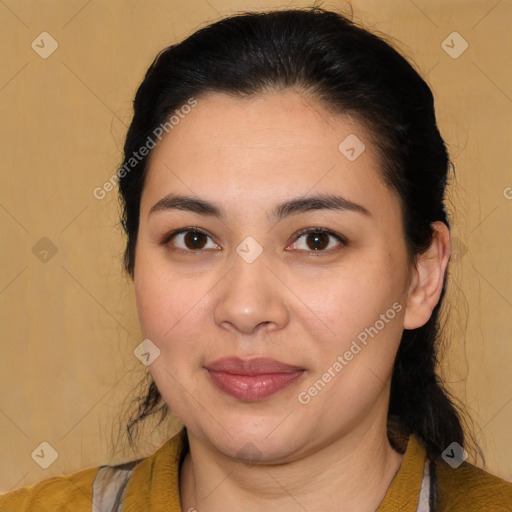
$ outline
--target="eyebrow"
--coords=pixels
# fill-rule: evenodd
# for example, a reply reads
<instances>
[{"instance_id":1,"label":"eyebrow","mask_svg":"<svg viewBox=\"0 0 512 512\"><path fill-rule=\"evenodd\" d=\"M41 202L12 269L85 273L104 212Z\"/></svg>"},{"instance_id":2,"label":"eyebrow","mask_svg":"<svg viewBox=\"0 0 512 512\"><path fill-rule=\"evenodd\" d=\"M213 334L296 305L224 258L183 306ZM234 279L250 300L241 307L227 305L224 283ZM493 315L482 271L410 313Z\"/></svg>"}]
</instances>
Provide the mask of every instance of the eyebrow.
<instances>
[{"instance_id":1,"label":"eyebrow","mask_svg":"<svg viewBox=\"0 0 512 512\"><path fill-rule=\"evenodd\" d=\"M369 217L373 217L368 209L341 196L330 194L320 194L312 196L298 198L278 204L273 210L269 218L272 221L278 221L289 216L317 210L333 210L355 212ZM157 202L149 211L148 218L152 213L174 210L190 211L202 215L216 217L220 219L226 219L221 207L216 203L194 197L174 194L168 194Z\"/></svg>"}]
</instances>

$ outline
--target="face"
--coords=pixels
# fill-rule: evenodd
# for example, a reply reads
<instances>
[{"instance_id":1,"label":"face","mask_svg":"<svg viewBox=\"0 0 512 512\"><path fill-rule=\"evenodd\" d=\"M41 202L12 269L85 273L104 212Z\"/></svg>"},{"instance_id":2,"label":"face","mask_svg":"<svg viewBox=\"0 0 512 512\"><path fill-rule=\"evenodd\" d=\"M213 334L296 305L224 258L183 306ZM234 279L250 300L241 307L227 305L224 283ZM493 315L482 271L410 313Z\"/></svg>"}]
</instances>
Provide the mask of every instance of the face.
<instances>
[{"instance_id":1,"label":"face","mask_svg":"<svg viewBox=\"0 0 512 512\"><path fill-rule=\"evenodd\" d=\"M248 99L236 99L220 93L199 97L196 105L152 151L142 198L134 277L137 303L143 335L161 350L149 369L166 403L196 437L227 457L254 458L269 462L284 462L315 452L345 436L361 436L363 432L385 426L392 366L403 328L410 274L398 199L380 177L377 152L362 124L346 116L334 115L313 100L289 91L269 93ZM318 196L339 197L336 208L322 201L308 201ZM209 203L201 208L189 201L172 201L177 195Z\"/></svg>"}]
</instances>

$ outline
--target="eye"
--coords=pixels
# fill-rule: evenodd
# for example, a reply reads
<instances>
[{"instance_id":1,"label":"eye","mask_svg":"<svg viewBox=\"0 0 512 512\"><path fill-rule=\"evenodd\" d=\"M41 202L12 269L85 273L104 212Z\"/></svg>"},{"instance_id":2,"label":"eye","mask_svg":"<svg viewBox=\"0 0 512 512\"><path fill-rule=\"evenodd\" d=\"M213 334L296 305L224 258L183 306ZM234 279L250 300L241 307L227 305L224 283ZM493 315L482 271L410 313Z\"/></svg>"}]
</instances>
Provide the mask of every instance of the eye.
<instances>
[{"instance_id":1,"label":"eye","mask_svg":"<svg viewBox=\"0 0 512 512\"><path fill-rule=\"evenodd\" d=\"M212 238L205 232L198 228L193 227L189 227L174 231L165 236L161 243L165 246L171 245L172 250L178 250L184 252L200 252L205 249L220 249L220 247L212 241L210 247L207 246L208 240ZM313 253L326 252L330 252L333 245L329 239L337 241L339 245L343 246L348 245L348 241L342 236L324 228L316 227L310 227L297 232L295 240L303 239L306 243L302 245L302 249L296 241L293 245L295 249L302 251L308 251Z\"/></svg>"},{"instance_id":2,"label":"eye","mask_svg":"<svg viewBox=\"0 0 512 512\"><path fill-rule=\"evenodd\" d=\"M335 239L338 243L338 245L344 246L348 244L347 240L340 235L324 228L313 227L311 228L306 228L297 233L298 240L304 237L305 244L301 244L303 248L298 247L297 241L293 244L297 249L313 252L329 252L333 247L328 238Z\"/></svg>"},{"instance_id":3,"label":"eye","mask_svg":"<svg viewBox=\"0 0 512 512\"><path fill-rule=\"evenodd\" d=\"M163 245L169 245L172 239L173 241L172 245L177 247L178 250L189 252L200 251L204 249L216 249L220 248L212 241L213 247L208 247L204 244L208 239L212 240L209 235L197 228L190 227L188 228L184 228L166 235L162 242Z\"/></svg>"}]
</instances>

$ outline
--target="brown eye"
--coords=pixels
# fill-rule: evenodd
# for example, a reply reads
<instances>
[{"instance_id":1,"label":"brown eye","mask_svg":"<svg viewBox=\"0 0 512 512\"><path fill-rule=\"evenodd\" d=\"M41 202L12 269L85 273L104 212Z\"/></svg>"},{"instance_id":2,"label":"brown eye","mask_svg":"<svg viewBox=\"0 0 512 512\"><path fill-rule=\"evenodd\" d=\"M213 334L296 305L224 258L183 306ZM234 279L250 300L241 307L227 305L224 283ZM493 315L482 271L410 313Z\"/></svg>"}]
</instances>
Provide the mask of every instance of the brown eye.
<instances>
[{"instance_id":1,"label":"brown eye","mask_svg":"<svg viewBox=\"0 0 512 512\"><path fill-rule=\"evenodd\" d=\"M333 243L330 241L334 239L338 244L334 243L334 248L336 245L341 246L347 245L347 241L343 237L324 228L306 228L297 234L297 240L304 239L305 244L302 244L302 249L297 241L294 244L295 248L301 251L320 252L326 252L333 248Z\"/></svg>"},{"instance_id":2,"label":"brown eye","mask_svg":"<svg viewBox=\"0 0 512 512\"><path fill-rule=\"evenodd\" d=\"M176 249L190 252L195 251L200 251L206 248L218 248L218 246L212 242L212 246L207 247L208 240L210 237L205 233L196 229L182 229L182 230L174 232L164 238L163 244L167 246L172 246L171 248L175 247Z\"/></svg>"},{"instance_id":3,"label":"brown eye","mask_svg":"<svg viewBox=\"0 0 512 512\"><path fill-rule=\"evenodd\" d=\"M206 237L203 233L190 231L183 236L183 241L186 247L190 249L202 249L206 242Z\"/></svg>"},{"instance_id":4,"label":"brown eye","mask_svg":"<svg viewBox=\"0 0 512 512\"><path fill-rule=\"evenodd\" d=\"M325 233L312 233L306 235L306 239L308 247L312 250L321 250L328 246L329 242L329 236Z\"/></svg>"}]
</instances>

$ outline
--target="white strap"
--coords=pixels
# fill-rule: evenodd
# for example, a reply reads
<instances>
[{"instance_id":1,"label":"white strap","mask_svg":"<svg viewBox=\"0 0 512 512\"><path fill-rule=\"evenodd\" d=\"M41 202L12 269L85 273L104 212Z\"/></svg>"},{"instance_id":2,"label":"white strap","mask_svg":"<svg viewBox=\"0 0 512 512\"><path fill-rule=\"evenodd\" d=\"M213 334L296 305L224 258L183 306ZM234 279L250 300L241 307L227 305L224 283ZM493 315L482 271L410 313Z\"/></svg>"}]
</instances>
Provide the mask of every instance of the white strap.
<instances>
[{"instance_id":1,"label":"white strap","mask_svg":"<svg viewBox=\"0 0 512 512\"><path fill-rule=\"evenodd\" d=\"M429 505L430 497L430 466L428 456L425 462L424 471L417 510L416 512L430 512L430 503Z\"/></svg>"},{"instance_id":2,"label":"white strap","mask_svg":"<svg viewBox=\"0 0 512 512\"><path fill-rule=\"evenodd\" d=\"M123 469L118 467L108 466L101 466L98 471L93 484L92 512L117 512L121 510L122 503L127 484L132 474L132 469Z\"/></svg>"}]
</instances>

